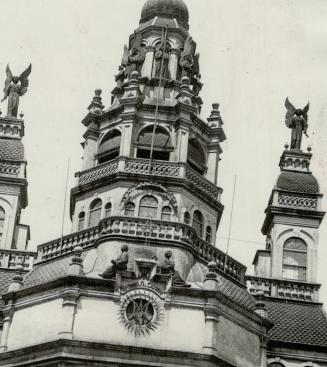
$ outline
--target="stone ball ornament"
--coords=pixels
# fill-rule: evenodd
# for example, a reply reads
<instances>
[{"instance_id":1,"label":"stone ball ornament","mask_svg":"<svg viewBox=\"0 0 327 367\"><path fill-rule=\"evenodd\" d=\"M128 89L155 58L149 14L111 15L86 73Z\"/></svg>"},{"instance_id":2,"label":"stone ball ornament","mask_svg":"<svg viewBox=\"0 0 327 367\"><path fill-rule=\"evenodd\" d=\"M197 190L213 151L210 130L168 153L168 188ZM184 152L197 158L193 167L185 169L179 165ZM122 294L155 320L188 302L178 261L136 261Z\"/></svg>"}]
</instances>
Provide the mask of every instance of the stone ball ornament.
<instances>
[{"instance_id":1,"label":"stone ball ornament","mask_svg":"<svg viewBox=\"0 0 327 367\"><path fill-rule=\"evenodd\" d=\"M158 293L154 290L146 288L133 288L122 293L121 298L119 312L119 317L120 321L128 331L136 336L146 336L159 327L164 317L164 304L163 300Z\"/></svg>"}]
</instances>

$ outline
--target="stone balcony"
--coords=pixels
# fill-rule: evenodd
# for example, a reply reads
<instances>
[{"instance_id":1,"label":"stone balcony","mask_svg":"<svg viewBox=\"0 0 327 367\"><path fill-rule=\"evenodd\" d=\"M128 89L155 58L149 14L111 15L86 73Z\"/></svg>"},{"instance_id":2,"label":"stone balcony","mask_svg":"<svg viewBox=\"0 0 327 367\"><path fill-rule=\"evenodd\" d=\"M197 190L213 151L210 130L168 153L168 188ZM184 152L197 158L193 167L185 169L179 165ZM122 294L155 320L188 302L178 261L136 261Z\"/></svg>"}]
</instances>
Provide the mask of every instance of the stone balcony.
<instances>
[{"instance_id":1,"label":"stone balcony","mask_svg":"<svg viewBox=\"0 0 327 367\"><path fill-rule=\"evenodd\" d=\"M218 187L190 167L185 163L180 163L164 161L153 161L151 168L151 172L149 172L149 159L133 158L119 157L111 161L101 164L88 170L77 173L75 177L78 177L78 185L83 185L91 183L113 174L120 173L126 173L142 175L148 175L168 178L169 177L184 180L193 185L197 189L199 189L212 199L219 201L221 200L222 189Z\"/></svg>"},{"instance_id":2,"label":"stone balcony","mask_svg":"<svg viewBox=\"0 0 327 367\"><path fill-rule=\"evenodd\" d=\"M293 300L312 301L318 302L319 298L319 291L320 285L316 284L303 282L284 279L277 279L263 278L256 276L247 275L246 278L247 287L250 293L255 296L261 294L264 296L280 298Z\"/></svg>"},{"instance_id":3,"label":"stone balcony","mask_svg":"<svg viewBox=\"0 0 327 367\"><path fill-rule=\"evenodd\" d=\"M141 218L118 216L114 216L102 220L98 226L76 233L71 234L64 237L38 246L38 254L37 261L42 262L70 253L75 246L81 246L83 249L92 248L95 242L100 236L106 236L107 240L120 238L126 241L142 241L151 243L151 240L155 240L161 244L165 244L187 248L195 254L202 263L206 264L210 261L215 261L220 272L235 280L244 284L246 267L232 258L226 255L214 246L199 238L193 228L185 224L176 222L156 220L149 221L147 218Z\"/></svg>"},{"instance_id":4,"label":"stone balcony","mask_svg":"<svg viewBox=\"0 0 327 367\"><path fill-rule=\"evenodd\" d=\"M0 269L17 269L18 266L22 265L24 270L27 271L32 269L34 260L36 256L36 253L32 252L19 251L11 250L0 250Z\"/></svg>"}]
</instances>

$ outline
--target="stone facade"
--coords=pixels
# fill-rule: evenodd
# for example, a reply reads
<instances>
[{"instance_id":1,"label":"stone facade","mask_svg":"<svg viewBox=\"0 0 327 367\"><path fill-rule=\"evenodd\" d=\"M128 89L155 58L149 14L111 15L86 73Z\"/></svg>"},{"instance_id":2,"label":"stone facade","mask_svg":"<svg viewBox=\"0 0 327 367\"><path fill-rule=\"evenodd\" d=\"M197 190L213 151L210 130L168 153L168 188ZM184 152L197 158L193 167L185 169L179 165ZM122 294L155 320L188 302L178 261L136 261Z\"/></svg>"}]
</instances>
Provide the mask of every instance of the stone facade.
<instances>
[{"instance_id":1,"label":"stone facade","mask_svg":"<svg viewBox=\"0 0 327 367\"><path fill-rule=\"evenodd\" d=\"M0 272L1 288L0 366L233 366L250 367L279 366L327 366L327 323L319 302L319 286L316 282L316 263L319 225L324 215L320 208L321 196L318 184L309 170L311 154L286 149L281 160L281 175L270 199L263 231L267 236L267 249L258 251L255 260L255 276L245 276L246 267L215 247L217 230L223 210L221 199L222 189L217 186L219 160L222 152L221 143L226 139L218 103L213 103L211 115L205 120L201 116L201 81L196 44L189 34L188 11L182 0L147 0L143 8L139 26L128 40L118 72L110 106L102 105L101 90L96 90L82 122L86 129L83 143L84 153L82 169L76 173L76 184L71 191L70 211L73 233L38 246L36 261L31 271L23 275L24 265L32 266L33 254L15 250L8 238L0 260L7 272ZM13 233L25 233L18 221L13 220L27 204L26 194L25 163L21 155L21 161L0 160L0 180L7 180L0 192L0 205L11 195L12 215L4 204L5 224ZM0 129L0 134L8 130L20 142L23 130L23 120L9 117L13 127ZM26 242L22 234L18 236L19 250L26 250ZM289 258L298 259L300 264L288 262Z\"/></svg>"}]
</instances>

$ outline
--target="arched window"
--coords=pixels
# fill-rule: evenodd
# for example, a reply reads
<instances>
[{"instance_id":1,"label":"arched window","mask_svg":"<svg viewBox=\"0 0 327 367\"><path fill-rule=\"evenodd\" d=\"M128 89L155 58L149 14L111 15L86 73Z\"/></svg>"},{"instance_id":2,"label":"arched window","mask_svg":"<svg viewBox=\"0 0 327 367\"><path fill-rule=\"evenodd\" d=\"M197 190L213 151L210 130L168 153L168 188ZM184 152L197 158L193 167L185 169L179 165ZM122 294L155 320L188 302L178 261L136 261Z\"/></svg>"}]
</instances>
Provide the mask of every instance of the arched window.
<instances>
[{"instance_id":1,"label":"arched window","mask_svg":"<svg viewBox=\"0 0 327 367\"><path fill-rule=\"evenodd\" d=\"M189 212L185 212L184 217L184 223L188 225L190 225L191 221L190 213Z\"/></svg>"},{"instance_id":2,"label":"arched window","mask_svg":"<svg viewBox=\"0 0 327 367\"><path fill-rule=\"evenodd\" d=\"M193 215L193 220L192 225L199 237L202 237L203 229L203 217L201 212L199 211L195 211Z\"/></svg>"},{"instance_id":3,"label":"arched window","mask_svg":"<svg viewBox=\"0 0 327 367\"><path fill-rule=\"evenodd\" d=\"M291 237L285 242L283 252L283 278L305 281L306 279L307 257L307 246L305 242L301 239L296 237Z\"/></svg>"},{"instance_id":4,"label":"arched window","mask_svg":"<svg viewBox=\"0 0 327 367\"><path fill-rule=\"evenodd\" d=\"M113 159L119 156L121 140L121 135L120 131L116 130L112 130L114 131L111 131L102 139L98 148L97 157L99 164L104 163Z\"/></svg>"},{"instance_id":5,"label":"arched window","mask_svg":"<svg viewBox=\"0 0 327 367\"><path fill-rule=\"evenodd\" d=\"M209 226L207 226L206 229L206 240L208 243L212 243L212 228Z\"/></svg>"},{"instance_id":6,"label":"arched window","mask_svg":"<svg viewBox=\"0 0 327 367\"><path fill-rule=\"evenodd\" d=\"M105 216L106 218L111 216L112 210L112 205L109 201L105 206Z\"/></svg>"},{"instance_id":7,"label":"arched window","mask_svg":"<svg viewBox=\"0 0 327 367\"><path fill-rule=\"evenodd\" d=\"M157 214L158 202L156 198L150 195L146 195L140 200L139 211L139 216L142 217L150 218L155 219L157 218Z\"/></svg>"},{"instance_id":8,"label":"arched window","mask_svg":"<svg viewBox=\"0 0 327 367\"><path fill-rule=\"evenodd\" d=\"M191 167L198 172L202 174L204 173L206 164L205 155L202 147L195 139L191 139L188 143L187 163L188 163L190 167Z\"/></svg>"},{"instance_id":9,"label":"arched window","mask_svg":"<svg viewBox=\"0 0 327 367\"><path fill-rule=\"evenodd\" d=\"M101 199L96 199L91 203L89 213L89 227L92 227L98 225L99 222L101 217L102 203Z\"/></svg>"},{"instance_id":10,"label":"arched window","mask_svg":"<svg viewBox=\"0 0 327 367\"><path fill-rule=\"evenodd\" d=\"M3 232L4 228L5 214L4 208L0 207L0 245L2 242Z\"/></svg>"},{"instance_id":11,"label":"arched window","mask_svg":"<svg viewBox=\"0 0 327 367\"><path fill-rule=\"evenodd\" d=\"M165 206L162 208L161 219L163 220L170 221L171 219L171 208L169 206Z\"/></svg>"},{"instance_id":12,"label":"arched window","mask_svg":"<svg viewBox=\"0 0 327 367\"><path fill-rule=\"evenodd\" d=\"M128 202L125 206L125 210L124 214L127 216L134 216L135 212L135 204L131 202Z\"/></svg>"},{"instance_id":13,"label":"arched window","mask_svg":"<svg viewBox=\"0 0 327 367\"><path fill-rule=\"evenodd\" d=\"M173 149L170 138L170 136L166 130L160 126L157 126L156 129L153 142L153 159L158 160L162 160L169 161L170 153ZM137 158L150 158L150 152L152 140L153 132L153 124L143 129L140 134L135 145L137 148Z\"/></svg>"},{"instance_id":14,"label":"arched window","mask_svg":"<svg viewBox=\"0 0 327 367\"><path fill-rule=\"evenodd\" d=\"M78 217L78 231L82 231L84 229L85 223L85 213L84 211L80 213Z\"/></svg>"}]
</instances>

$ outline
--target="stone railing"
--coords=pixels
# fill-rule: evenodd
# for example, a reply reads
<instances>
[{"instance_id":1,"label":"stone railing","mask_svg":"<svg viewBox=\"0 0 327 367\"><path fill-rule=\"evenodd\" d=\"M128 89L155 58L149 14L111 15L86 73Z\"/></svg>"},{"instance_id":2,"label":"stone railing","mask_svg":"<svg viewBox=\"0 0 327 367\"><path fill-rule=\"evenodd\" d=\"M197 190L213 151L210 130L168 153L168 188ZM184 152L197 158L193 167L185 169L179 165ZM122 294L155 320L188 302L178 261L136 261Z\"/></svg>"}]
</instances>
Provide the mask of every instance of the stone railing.
<instances>
[{"instance_id":1,"label":"stone railing","mask_svg":"<svg viewBox=\"0 0 327 367\"><path fill-rule=\"evenodd\" d=\"M0 175L5 175L18 177L19 176L21 164L17 162L0 162Z\"/></svg>"},{"instance_id":2,"label":"stone railing","mask_svg":"<svg viewBox=\"0 0 327 367\"><path fill-rule=\"evenodd\" d=\"M310 301L318 301L318 294L320 286L319 284L304 283L299 281L282 280L278 279L261 278L257 276L250 276L246 276L247 287L250 293L254 295L263 294L264 296L268 296L280 298L297 300Z\"/></svg>"},{"instance_id":3,"label":"stone railing","mask_svg":"<svg viewBox=\"0 0 327 367\"><path fill-rule=\"evenodd\" d=\"M22 265L24 270L28 270L32 269L35 257L36 257L36 253L32 252L19 251L11 250L0 250L0 269L16 269L18 265L19 266Z\"/></svg>"},{"instance_id":4,"label":"stone railing","mask_svg":"<svg viewBox=\"0 0 327 367\"><path fill-rule=\"evenodd\" d=\"M313 209L316 209L318 201L317 198L313 197L308 197L296 195L280 193L278 197L278 204L283 205L297 207Z\"/></svg>"},{"instance_id":5,"label":"stone railing","mask_svg":"<svg viewBox=\"0 0 327 367\"><path fill-rule=\"evenodd\" d=\"M133 158L119 157L109 162L101 164L88 170L77 173L78 181L78 185L82 185L87 184L116 173L129 173L145 175L149 175L180 178L187 181L204 192L211 198L220 201L222 192L222 189L216 186L200 174L191 168L185 163L181 163L161 161L153 161L151 168L151 174L149 171L149 159Z\"/></svg>"},{"instance_id":6,"label":"stone railing","mask_svg":"<svg viewBox=\"0 0 327 367\"><path fill-rule=\"evenodd\" d=\"M92 247L96 240L103 236L121 237L122 239L133 238L143 239L145 243L151 244L151 240L158 240L162 242L172 242L183 247L187 247L195 253L202 262L206 263L210 261L215 261L220 271L228 275L232 278L240 282L244 283L246 267L216 248L205 241L199 238L193 228L185 224L181 223L157 220L152 220L150 223L148 219L126 217L110 217L101 221L98 227L94 227L84 231L72 234L56 240L38 246L38 261L44 261L71 252L75 246L80 246L84 248Z\"/></svg>"}]
</instances>

